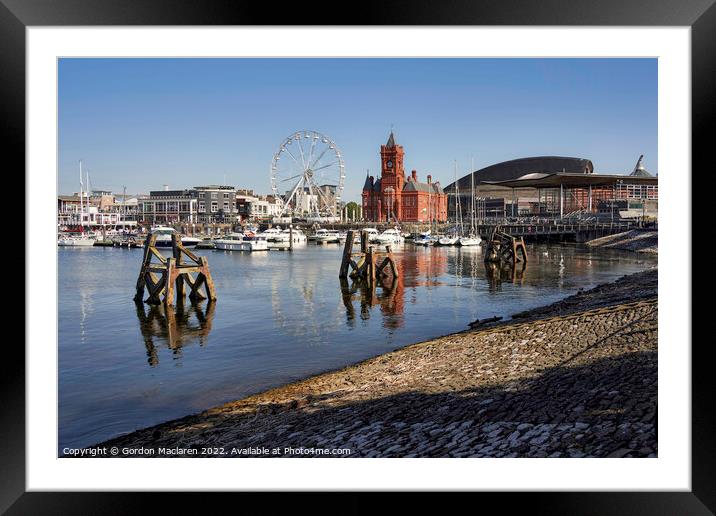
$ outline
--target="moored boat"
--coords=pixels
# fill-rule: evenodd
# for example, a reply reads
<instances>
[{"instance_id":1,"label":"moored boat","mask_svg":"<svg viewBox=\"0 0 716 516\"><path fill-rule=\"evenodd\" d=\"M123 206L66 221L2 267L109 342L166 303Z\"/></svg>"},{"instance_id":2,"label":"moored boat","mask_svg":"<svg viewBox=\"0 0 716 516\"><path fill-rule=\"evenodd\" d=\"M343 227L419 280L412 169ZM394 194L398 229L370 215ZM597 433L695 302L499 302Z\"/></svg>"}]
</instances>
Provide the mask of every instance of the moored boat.
<instances>
[{"instance_id":1,"label":"moored boat","mask_svg":"<svg viewBox=\"0 0 716 516\"><path fill-rule=\"evenodd\" d=\"M58 246L87 247L94 246L97 239L95 235L88 233L68 233L66 234L62 234L58 236Z\"/></svg>"},{"instance_id":2,"label":"moored boat","mask_svg":"<svg viewBox=\"0 0 716 516\"><path fill-rule=\"evenodd\" d=\"M315 237L315 241L317 244L336 243L340 242L339 236L339 232L336 230L320 229L316 231Z\"/></svg>"},{"instance_id":3,"label":"moored boat","mask_svg":"<svg viewBox=\"0 0 716 516\"><path fill-rule=\"evenodd\" d=\"M163 226L156 226L151 228L150 233L158 235L155 243L155 247L172 247L172 234L178 234L174 228ZM198 238L181 235L181 242L184 247L195 247L201 240Z\"/></svg>"},{"instance_id":4,"label":"moored boat","mask_svg":"<svg viewBox=\"0 0 716 516\"><path fill-rule=\"evenodd\" d=\"M214 240L214 245L216 250L239 251L259 251L268 250L268 243L265 237L258 235L252 238L248 238L242 233L231 233L221 238Z\"/></svg>"},{"instance_id":5,"label":"moored boat","mask_svg":"<svg viewBox=\"0 0 716 516\"><path fill-rule=\"evenodd\" d=\"M482 240L481 240L480 236L475 235L475 236L460 237L458 240L457 245L462 246L479 246Z\"/></svg>"},{"instance_id":6,"label":"moored boat","mask_svg":"<svg viewBox=\"0 0 716 516\"><path fill-rule=\"evenodd\" d=\"M199 249L211 249L215 248L215 244L213 240L210 238L205 238L196 244L196 248Z\"/></svg>"},{"instance_id":7,"label":"moored boat","mask_svg":"<svg viewBox=\"0 0 716 516\"><path fill-rule=\"evenodd\" d=\"M413 239L413 243L416 245L425 246L429 246L434 245L437 239L429 234L423 234Z\"/></svg>"},{"instance_id":8,"label":"moored boat","mask_svg":"<svg viewBox=\"0 0 716 516\"><path fill-rule=\"evenodd\" d=\"M459 239L460 238L456 236L442 235L444 236L439 237L437 241L436 245L445 246L452 246L456 245Z\"/></svg>"},{"instance_id":9,"label":"moored boat","mask_svg":"<svg viewBox=\"0 0 716 516\"><path fill-rule=\"evenodd\" d=\"M401 234L399 230L394 228L392 229L388 229L373 238L372 241L381 244L401 244L404 242L404 238Z\"/></svg>"}]
</instances>

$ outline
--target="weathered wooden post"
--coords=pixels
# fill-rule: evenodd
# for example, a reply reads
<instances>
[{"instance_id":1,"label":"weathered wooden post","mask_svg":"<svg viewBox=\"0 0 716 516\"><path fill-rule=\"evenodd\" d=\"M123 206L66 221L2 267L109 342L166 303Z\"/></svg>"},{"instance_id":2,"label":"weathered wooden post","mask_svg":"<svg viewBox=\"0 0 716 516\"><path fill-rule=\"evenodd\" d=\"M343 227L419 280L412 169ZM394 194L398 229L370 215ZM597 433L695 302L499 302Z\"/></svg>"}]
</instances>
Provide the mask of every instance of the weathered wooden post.
<instances>
[{"instance_id":1,"label":"weathered wooden post","mask_svg":"<svg viewBox=\"0 0 716 516\"><path fill-rule=\"evenodd\" d=\"M353 242L353 232L351 229L347 234L346 242L344 248L342 260L340 269L339 274L339 278L344 279L348 277L348 272L351 261L352 250Z\"/></svg>"},{"instance_id":2,"label":"weathered wooden post","mask_svg":"<svg viewBox=\"0 0 716 516\"><path fill-rule=\"evenodd\" d=\"M181 276L176 274L176 266L175 268L176 259L172 257L167 259L166 276L166 290L164 300L165 307L169 307L174 305L174 289L175 283Z\"/></svg>"},{"instance_id":3,"label":"weathered wooden post","mask_svg":"<svg viewBox=\"0 0 716 516\"><path fill-rule=\"evenodd\" d=\"M375 260L373 246L369 246L368 251L366 255L366 259L368 266L368 279L372 285L375 281L375 272L376 274Z\"/></svg>"},{"instance_id":4,"label":"weathered wooden post","mask_svg":"<svg viewBox=\"0 0 716 516\"><path fill-rule=\"evenodd\" d=\"M216 296L213 280L210 273L206 257L198 257L184 247L179 236L172 234L172 257L166 258L155 248L157 235L149 235L146 241L142 263L136 286L135 301L141 304L145 288L149 291L149 296L145 302L149 304L158 305L162 303L161 295L164 294L163 302L166 308L174 305L174 294L176 289L178 303L183 303L185 290L184 285L185 281L191 288L190 300L194 301L207 298L199 292L199 288L203 285L210 300L215 302ZM152 263L152 258L157 258L160 263ZM188 258L191 263L184 263L184 257ZM196 274L196 278L191 277L192 272Z\"/></svg>"},{"instance_id":5,"label":"weathered wooden post","mask_svg":"<svg viewBox=\"0 0 716 516\"><path fill-rule=\"evenodd\" d=\"M380 253L372 246L368 245L366 232L361 233L361 253L353 253L354 231L348 231L339 272L339 278L343 279L349 276L357 280L363 280L372 283L377 279L382 280L384 276L392 275L393 278L397 278L399 273L392 255L391 246L386 246L386 254L382 261ZM360 255L357 261L353 259L353 255ZM390 272L386 269L390 265ZM352 267L352 272L349 272Z\"/></svg>"},{"instance_id":6,"label":"weathered wooden post","mask_svg":"<svg viewBox=\"0 0 716 516\"><path fill-rule=\"evenodd\" d=\"M145 287L145 276L147 273L150 258L149 254L156 240L157 236L150 233L147 237L145 242L143 256L142 264L136 286L136 293L134 299L135 302L143 302L143 299Z\"/></svg>"},{"instance_id":7,"label":"weathered wooden post","mask_svg":"<svg viewBox=\"0 0 716 516\"><path fill-rule=\"evenodd\" d=\"M394 279L398 279L398 272L397 267L393 258L392 253L391 246L386 246L386 256L382 265L380 266L382 271L388 265L390 266L392 275Z\"/></svg>"},{"instance_id":8,"label":"weathered wooden post","mask_svg":"<svg viewBox=\"0 0 716 516\"><path fill-rule=\"evenodd\" d=\"M289 250L292 251L293 249L293 224L289 224Z\"/></svg>"},{"instance_id":9,"label":"weathered wooden post","mask_svg":"<svg viewBox=\"0 0 716 516\"><path fill-rule=\"evenodd\" d=\"M175 262L175 266L180 267L183 263L181 248L181 241L179 236L173 233L172 238L172 249ZM177 299L177 303L179 304L183 303L185 294L184 285L184 276L181 274L177 274L174 281Z\"/></svg>"},{"instance_id":10,"label":"weathered wooden post","mask_svg":"<svg viewBox=\"0 0 716 516\"><path fill-rule=\"evenodd\" d=\"M201 267L202 270L201 273L203 275L206 286L207 295L210 301L214 301L217 299L213 279L209 271L208 261L207 258L202 256L200 259Z\"/></svg>"}]
</instances>

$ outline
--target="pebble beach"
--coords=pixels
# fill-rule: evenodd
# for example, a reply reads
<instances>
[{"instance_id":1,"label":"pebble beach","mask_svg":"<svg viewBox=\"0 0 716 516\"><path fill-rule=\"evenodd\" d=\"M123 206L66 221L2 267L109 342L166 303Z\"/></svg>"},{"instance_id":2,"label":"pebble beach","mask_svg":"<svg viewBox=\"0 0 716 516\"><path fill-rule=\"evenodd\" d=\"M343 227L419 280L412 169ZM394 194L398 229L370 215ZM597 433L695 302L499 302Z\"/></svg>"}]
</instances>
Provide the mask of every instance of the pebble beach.
<instances>
[{"instance_id":1,"label":"pebble beach","mask_svg":"<svg viewBox=\"0 0 716 516\"><path fill-rule=\"evenodd\" d=\"M170 449L201 450L200 456L233 457L249 456L354 457L657 457L657 268L653 268L579 293L552 305L513 315L509 320L415 344L333 372L329 372L100 443L98 447L117 447L120 456L138 456L132 450L146 450L141 456L171 456Z\"/></svg>"}]
</instances>

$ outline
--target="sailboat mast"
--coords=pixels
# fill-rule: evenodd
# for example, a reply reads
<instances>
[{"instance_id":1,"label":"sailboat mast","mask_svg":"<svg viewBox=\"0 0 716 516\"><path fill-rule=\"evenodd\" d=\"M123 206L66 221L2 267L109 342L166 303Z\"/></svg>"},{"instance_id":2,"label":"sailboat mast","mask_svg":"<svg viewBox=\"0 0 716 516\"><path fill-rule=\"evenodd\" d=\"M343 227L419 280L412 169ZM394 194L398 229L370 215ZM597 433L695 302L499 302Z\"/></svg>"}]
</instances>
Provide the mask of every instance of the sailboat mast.
<instances>
[{"instance_id":1,"label":"sailboat mast","mask_svg":"<svg viewBox=\"0 0 716 516\"><path fill-rule=\"evenodd\" d=\"M474 156L471 159L471 235L473 238L476 233L475 206L474 178Z\"/></svg>"},{"instance_id":2,"label":"sailboat mast","mask_svg":"<svg viewBox=\"0 0 716 516\"><path fill-rule=\"evenodd\" d=\"M459 192L459 188L457 174L457 162L455 159L454 163L455 187L454 192L456 200L455 207L456 205L456 224L459 228L460 235L463 233L463 225L461 207Z\"/></svg>"},{"instance_id":3,"label":"sailboat mast","mask_svg":"<svg viewBox=\"0 0 716 516\"><path fill-rule=\"evenodd\" d=\"M87 170L85 174L86 174L87 192L87 199L86 206L88 215L88 219L90 218L89 214L90 210L89 211L90 195L90 191L91 187L90 186L90 182L89 171ZM89 220L88 221L88 229L90 229Z\"/></svg>"},{"instance_id":4,"label":"sailboat mast","mask_svg":"<svg viewBox=\"0 0 716 516\"><path fill-rule=\"evenodd\" d=\"M83 190L82 167L82 160L79 160L79 171L80 189L79 193L80 201L80 210L79 221L80 229L82 229L83 223Z\"/></svg>"}]
</instances>

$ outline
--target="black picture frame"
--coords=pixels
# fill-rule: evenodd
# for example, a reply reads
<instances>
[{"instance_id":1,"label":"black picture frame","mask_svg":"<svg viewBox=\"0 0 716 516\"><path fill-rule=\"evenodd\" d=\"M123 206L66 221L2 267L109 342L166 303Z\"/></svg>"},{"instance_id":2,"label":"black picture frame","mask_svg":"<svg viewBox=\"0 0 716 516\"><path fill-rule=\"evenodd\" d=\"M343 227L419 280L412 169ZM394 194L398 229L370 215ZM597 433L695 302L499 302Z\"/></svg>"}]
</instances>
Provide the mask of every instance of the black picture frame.
<instances>
[{"instance_id":1,"label":"black picture frame","mask_svg":"<svg viewBox=\"0 0 716 516\"><path fill-rule=\"evenodd\" d=\"M600 0L544 0L533 2L516 0L431 2L424 0L408 2L365 2L340 5L321 1L315 2L311 19L298 3L282 3L279 10L274 4L236 0L208 0L201 2L186 0L0 0L0 127L3 133L4 161L18 170L25 168L25 28L33 26L189 25L291 25L305 23L313 25L461 25L691 26L692 60L692 169L710 172L712 143L708 141L715 125L716 59L716 0ZM622 514L709 514L716 511L716 478L714 460L716 453L716 428L709 392L715 392L714 375L710 368L708 343L704 347L692 346L692 492L484 494L480 496L503 503L509 497L509 508L524 504L531 513ZM6 350L0 383L3 403L0 418L0 469L3 473L0 488L0 510L13 514L76 513L125 513L146 508L148 494L102 493L27 493L25 487L25 353L16 345L13 350ZM186 513L196 505L206 507L203 494L172 493L162 499L166 512L176 503ZM401 502L401 512L406 512L411 504L422 504L422 496L414 496ZM367 497L350 506L371 510L375 504ZM303 495L293 494L294 503L299 503ZM692 342L682 342L685 350Z\"/></svg>"}]
</instances>

